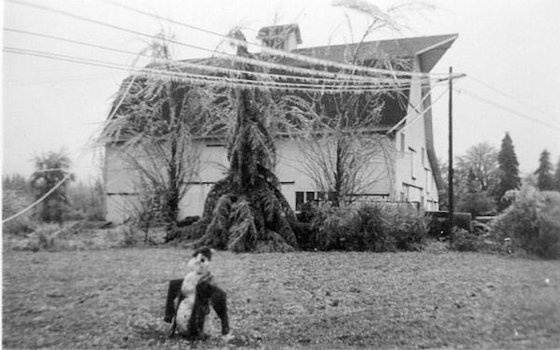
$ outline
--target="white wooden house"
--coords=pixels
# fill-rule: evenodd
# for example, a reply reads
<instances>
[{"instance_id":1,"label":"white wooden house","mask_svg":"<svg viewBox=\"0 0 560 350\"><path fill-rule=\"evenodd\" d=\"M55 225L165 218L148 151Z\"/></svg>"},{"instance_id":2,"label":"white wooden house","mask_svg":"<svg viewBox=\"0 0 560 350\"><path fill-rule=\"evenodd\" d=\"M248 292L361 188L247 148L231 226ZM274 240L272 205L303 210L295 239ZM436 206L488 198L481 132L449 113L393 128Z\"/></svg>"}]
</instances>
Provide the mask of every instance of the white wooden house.
<instances>
[{"instance_id":1,"label":"white wooden house","mask_svg":"<svg viewBox=\"0 0 560 350\"><path fill-rule=\"evenodd\" d=\"M430 87L420 84L420 79L412 78L411 85L405 97L405 107L389 106L384 110L379 127L374 131L393 152L388 161L376 163L372 176L380 178L363 195L370 200L397 202L402 201L412 202L427 210L439 210L438 190L442 184L433 143L432 119ZM458 35L440 35L365 42L360 44L357 62L365 62L377 59L405 59L410 61L409 69L414 72L429 72L456 39ZM107 143L105 152L106 220L117 223L122 222L131 215L138 193L137 175L125 164L117 143ZM191 182L190 188L180 205L180 218L188 216L201 215L206 196L215 182L223 177L228 165L224 140L201 140L197 143L201 166L198 178ZM298 141L280 137L277 141L278 160L275 172L281 182L281 190L292 207L296 209L300 203L321 199L323 195L302 169L303 160ZM358 44L336 45L298 49L297 45L302 43L298 25L263 27L257 37L264 45L289 50L295 53L332 61L345 62L349 52L355 52Z\"/></svg>"}]
</instances>

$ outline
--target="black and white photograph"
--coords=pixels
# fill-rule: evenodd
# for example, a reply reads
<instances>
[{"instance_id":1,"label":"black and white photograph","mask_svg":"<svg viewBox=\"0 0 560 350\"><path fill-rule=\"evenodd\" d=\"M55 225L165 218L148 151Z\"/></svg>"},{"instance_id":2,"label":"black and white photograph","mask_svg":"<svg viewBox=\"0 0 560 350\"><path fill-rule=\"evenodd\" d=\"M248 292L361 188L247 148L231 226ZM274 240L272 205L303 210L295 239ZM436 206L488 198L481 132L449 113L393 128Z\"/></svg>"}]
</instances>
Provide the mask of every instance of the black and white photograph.
<instances>
[{"instance_id":1,"label":"black and white photograph","mask_svg":"<svg viewBox=\"0 0 560 350\"><path fill-rule=\"evenodd\" d=\"M0 5L2 16L2 313L2 349L560 349L560 0L3 0Z\"/></svg>"}]
</instances>

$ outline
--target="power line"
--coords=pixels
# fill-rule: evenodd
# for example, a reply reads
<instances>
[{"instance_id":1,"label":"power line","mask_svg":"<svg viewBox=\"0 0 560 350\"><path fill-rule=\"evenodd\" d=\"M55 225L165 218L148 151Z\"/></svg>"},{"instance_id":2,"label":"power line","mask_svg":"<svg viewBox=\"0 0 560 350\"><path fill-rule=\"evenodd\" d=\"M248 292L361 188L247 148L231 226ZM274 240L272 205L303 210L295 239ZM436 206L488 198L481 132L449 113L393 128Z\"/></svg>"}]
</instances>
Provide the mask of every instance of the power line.
<instances>
[{"instance_id":1,"label":"power line","mask_svg":"<svg viewBox=\"0 0 560 350\"><path fill-rule=\"evenodd\" d=\"M219 54L234 61L272 69L281 69L308 75L323 76L327 76L331 78L336 78L340 76L351 77L358 79L361 78L358 76L346 75L339 73L326 72L313 70L304 68L294 67L273 63L260 61L253 59L230 54L215 50L209 49L194 45L180 42L166 37L164 40L171 43L215 54ZM145 33L89 18L70 13L66 11L55 9L45 6L33 4L25 1L17 0L7 0L7 1L45 11L55 13L83 21L107 27L121 31L152 39L155 37Z\"/></svg>"},{"instance_id":2,"label":"power line","mask_svg":"<svg viewBox=\"0 0 560 350\"><path fill-rule=\"evenodd\" d=\"M220 73L238 75L245 74L268 79L273 78L282 80L313 81L317 83L332 82L340 83L347 82L351 82L358 83L358 81L366 82L365 80L358 80L354 79L348 80L341 78L336 79L326 78L318 78L306 77L284 74L263 73L257 72L219 67L208 65L158 58L157 61L172 64L175 66L208 71L215 73ZM135 56L136 57L141 56L154 59L152 55L137 53L120 49L86 42L72 39L65 38L58 36L4 27L4 31L33 36L45 38L79 45L89 47ZM387 83L395 83L395 80L381 79L377 78L375 79ZM368 79L367 82L372 83L374 79ZM406 83L410 82L407 78Z\"/></svg>"},{"instance_id":3,"label":"power line","mask_svg":"<svg viewBox=\"0 0 560 350\"><path fill-rule=\"evenodd\" d=\"M512 95L492 86L485 82L477 78L473 77L470 75L468 76L474 81L496 92L501 95L510 99L518 103L519 104L524 105L537 111L538 111L543 114L553 117L549 112L542 110L542 109L532 105L520 100L518 97Z\"/></svg>"},{"instance_id":4,"label":"power line","mask_svg":"<svg viewBox=\"0 0 560 350\"><path fill-rule=\"evenodd\" d=\"M522 113L518 112L513 109L494 102L490 100L468 91L463 89L453 89L459 93L463 93L475 99L479 100L495 107L502 110L515 115L524 119L537 123L554 130L560 131L560 126L558 126L544 122L541 120L532 117Z\"/></svg>"},{"instance_id":5,"label":"power line","mask_svg":"<svg viewBox=\"0 0 560 350\"><path fill-rule=\"evenodd\" d=\"M155 77L163 80L167 79L169 80L186 82L201 85L212 85L264 89L266 90L271 89L291 91L299 91L323 93L330 93L351 92L355 93L374 92L392 92L408 90L409 86L402 86L398 88L385 88L362 86L326 85L301 84L291 83L283 83L272 81L264 81L230 78L196 74L181 72L176 72L150 68L132 68L129 66L117 63L91 59L86 59L73 56L63 55L42 51L4 47L4 51L10 53L47 58L60 61L64 61L94 66L109 68L128 72L135 71L137 75L149 77Z\"/></svg>"},{"instance_id":6,"label":"power line","mask_svg":"<svg viewBox=\"0 0 560 350\"><path fill-rule=\"evenodd\" d=\"M281 69L287 71L310 75L321 76L327 76L333 78L337 78L342 76L356 79L360 79L360 76L322 71L290 66L282 64L268 62L239 56L223 52L223 51L209 49L194 45L180 42L172 39L166 38L167 42L219 55L235 61L270 69ZM45 6L30 3L26 1L18 0L7 0L7 1L41 10L55 13L83 21L88 22L137 35L153 39L153 36L145 33L130 29L125 28L112 24L74 14L69 12ZM371 71L376 69L366 67L345 65L352 68L352 71L368 69ZM384 70L384 74L395 77L395 71L388 70ZM408 76L420 74L425 77L427 73L420 73L406 72ZM298 55L303 59L309 60L310 57ZM365 77L361 76L362 79L369 79L372 77ZM377 70L374 74L380 74Z\"/></svg>"},{"instance_id":7,"label":"power line","mask_svg":"<svg viewBox=\"0 0 560 350\"><path fill-rule=\"evenodd\" d=\"M447 90L445 90L433 101L430 104L427 108L426 108L413 119L407 123L406 120L410 115L406 115L402 120L406 122L404 126L400 129L398 130L401 131L407 129L408 127L421 117L425 115L428 111L430 111L435 104L447 93ZM431 96L428 93L426 96L419 104L423 103L427 96ZM398 124L392 129L391 130L395 129L395 127L399 125Z\"/></svg>"},{"instance_id":8,"label":"power line","mask_svg":"<svg viewBox=\"0 0 560 350\"><path fill-rule=\"evenodd\" d=\"M191 29L216 36L226 39L238 45L243 46L248 45L253 46L267 53L308 63L337 68L354 72L359 71L366 73L385 74L393 77L402 75L412 77L412 76L424 78L437 75L436 73L432 73L410 72L375 68L353 65L320 59L312 57L272 48L248 41L244 41L237 39L206 29L196 26L188 24L155 14L109 0L99 0L102 2L147 16L161 20ZM448 76L445 72L438 74Z\"/></svg>"}]
</instances>

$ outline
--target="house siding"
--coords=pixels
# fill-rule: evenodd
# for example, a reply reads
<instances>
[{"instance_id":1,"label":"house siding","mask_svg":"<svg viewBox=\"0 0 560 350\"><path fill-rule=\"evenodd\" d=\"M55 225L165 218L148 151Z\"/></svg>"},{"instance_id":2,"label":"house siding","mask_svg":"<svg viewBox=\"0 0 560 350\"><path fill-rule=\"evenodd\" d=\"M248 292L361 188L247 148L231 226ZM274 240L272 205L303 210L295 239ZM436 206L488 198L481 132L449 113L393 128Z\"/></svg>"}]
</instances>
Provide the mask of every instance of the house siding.
<instances>
[{"instance_id":1,"label":"house siding","mask_svg":"<svg viewBox=\"0 0 560 350\"><path fill-rule=\"evenodd\" d=\"M424 96L419 78L413 78L409 98L409 103L405 126L397 131L397 136L395 141L398 146L398 152L396 170L397 175L395 184L397 188L397 195L395 200L402 200L420 203L421 207L427 210L439 210L437 189L434 188L434 175L427 151L429 147L427 140L426 129L426 114L421 115L425 108L422 102ZM420 71L420 62L418 58L414 61L414 71Z\"/></svg>"}]
</instances>

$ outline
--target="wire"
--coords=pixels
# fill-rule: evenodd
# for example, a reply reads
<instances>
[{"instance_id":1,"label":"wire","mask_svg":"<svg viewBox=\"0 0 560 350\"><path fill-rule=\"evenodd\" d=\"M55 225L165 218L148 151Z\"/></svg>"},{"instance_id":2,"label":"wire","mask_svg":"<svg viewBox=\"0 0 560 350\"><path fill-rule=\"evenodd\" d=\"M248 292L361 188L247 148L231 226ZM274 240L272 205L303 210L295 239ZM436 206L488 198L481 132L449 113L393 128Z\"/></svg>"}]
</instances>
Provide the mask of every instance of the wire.
<instances>
[{"instance_id":1,"label":"wire","mask_svg":"<svg viewBox=\"0 0 560 350\"><path fill-rule=\"evenodd\" d=\"M2 220L3 224L16 218L22 215L33 208L44 200L57 189L66 181L70 178L71 174L67 173L63 179L52 188L47 193L27 207L21 211L7 218Z\"/></svg>"},{"instance_id":2,"label":"wire","mask_svg":"<svg viewBox=\"0 0 560 350\"><path fill-rule=\"evenodd\" d=\"M432 109L432 107L448 92L445 90L432 102L431 102L429 107L425 109L413 119L409 122L404 125L399 131L403 131L404 130L425 114ZM407 120L405 119L410 115L408 115L403 118L403 120ZM428 93L427 96L431 96ZM424 101L423 99L421 103Z\"/></svg>"},{"instance_id":3,"label":"wire","mask_svg":"<svg viewBox=\"0 0 560 350\"><path fill-rule=\"evenodd\" d=\"M227 36L210 30L180 22L175 20L144 11L109 0L99 0L102 2L160 20L164 20L168 22L198 31L216 36L226 39L238 45L243 46L248 45L256 47L267 53L308 63L337 68L354 72L359 71L366 73L383 74L394 76L402 75L411 77L414 76L423 78L438 75L449 75L445 73L424 73L390 70L352 65L301 55L260 45L249 41L244 41Z\"/></svg>"},{"instance_id":4,"label":"wire","mask_svg":"<svg viewBox=\"0 0 560 350\"><path fill-rule=\"evenodd\" d=\"M422 113L417 109L430 97L430 94L425 94L425 96L420 100L422 101L419 102L414 106L411 107L418 113ZM389 130L388 129L387 134L389 134L395 130L402 124L406 122L406 118L410 115L408 114L404 117L396 124Z\"/></svg>"},{"instance_id":5,"label":"wire","mask_svg":"<svg viewBox=\"0 0 560 350\"><path fill-rule=\"evenodd\" d=\"M213 85L265 89L272 89L292 91L301 91L327 93L354 92L354 93L375 92L385 92L405 90L409 87L402 86L399 88L380 88L377 86L359 86L321 85L286 83L282 83L271 81L261 81L220 77L179 72L174 72L148 68L131 68L126 65L104 61L57 54L41 51L4 47L5 52L46 58L114 69L126 71L135 70L137 75L157 77L161 79L166 78L171 80L203 85Z\"/></svg>"},{"instance_id":6,"label":"wire","mask_svg":"<svg viewBox=\"0 0 560 350\"><path fill-rule=\"evenodd\" d=\"M282 80L313 81L319 83L327 81L334 82L357 82L356 78L350 80L338 78L336 79L328 78L314 78L283 74L263 73L219 67L207 65L159 58L158 61L172 64L181 67L203 70L215 73L222 73L240 75L245 74L263 78L276 78ZM137 53L129 51L91 43L61 37L47 34L9 28L4 27L3 29L8 32L34 36L56 40L89 47L98 48L103 50L116 52L134 56L136 57L141 56L151 58L153 59L153 56L147 54ZM377 79L388 83L394 83L395 81L391 79ZM362 81L372 83L372 79L364 80ZM405 82L409 82L408 78Z\"/></svg>"},{"instance_id":7,"label":"wire","mask_svg":"<svg viewBox=\"0 0 560 350\"><path fill-rule=\"evenodd\" d=\"M522 113L520 113L508 107L504 106L482 97L478 95L463 89L453 89L459 93L463 93L473 98L481 101L491 105L497 108L515 115L522 118L532 121L547 127L555 130L560 131L560 126L558 126L544 122L538 119L534 118Z\"/></svg>"},{"instance_id":8,"label":"wire","mask_svg":"<svg viewBox=\"0 0 560 350\"><path fill-rule=\"evenodd\" d=\"M218 54L222 57L226 57L234 61L271 69L280 69L298 73L319 76L327 76L332 78L336 78L342 76L357 79L361 76L352 75L341 73L336 73L309 69L262 61L230 54L221 51L209 49L190 44L183 43L178 41L167 38L167 42L212 53L213 54ZM45 6L33 4L26 1L18 0L8 0L6 1L26 6L45 11L52 12L73 18L83 21L92 23L118 30L153 39L153 36L145 33L130 29L125 28L112 24L92 19L60 10ZM374 70L373 68L345 65L351 67L353 71L367 69ZM385 70L385 74L395 77L395 71ZM420 73L420 75L412 73L407 73L410 77L410 74L426 77L426 73ZM361 79L369 79L362 76Z\"/></svg>"},{"instance_id":9,"label":"wire","mask_svg":"<svg viewBox=\"0 0 560 350\"><path fill-rule=\"evenodd\" d=\"M537 111L538 111L543 114L553 117L550 113L541 109L537 107L522 101L519 98L504 92L499 89L496 88L481 80L470 75L468 76L474 81L498 93L503 96L508 98L518 103L519 104L524 105Z\"/></svg>"}]
</instances>

